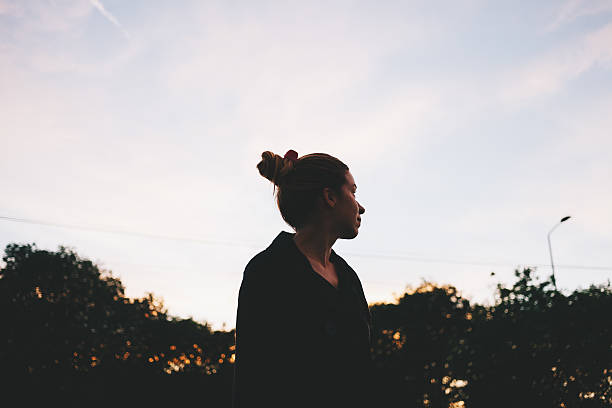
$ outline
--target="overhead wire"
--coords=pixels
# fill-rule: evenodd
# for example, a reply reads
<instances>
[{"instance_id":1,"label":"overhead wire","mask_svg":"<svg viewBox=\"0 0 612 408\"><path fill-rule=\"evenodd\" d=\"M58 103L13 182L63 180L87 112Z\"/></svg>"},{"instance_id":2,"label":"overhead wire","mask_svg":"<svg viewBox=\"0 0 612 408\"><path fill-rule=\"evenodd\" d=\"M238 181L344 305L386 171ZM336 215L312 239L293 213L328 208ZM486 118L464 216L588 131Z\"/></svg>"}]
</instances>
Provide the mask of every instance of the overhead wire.
<instances>
[{"instance_id":1,"label":"overhead wire","mask_svg":"<svg viewBox=\"0 0 612 408\"><path fill-rule=\"evenodd\" d=\"M199 238L181 237L159 234L155 234L133 231L93 226L86 226L70 224L63 224L52 222L22 218L0 216L0 220L38 225L48 226L60 228L73 229L89 231L109 233L113 234L134 236L143 238L158 239L173 241L201 243L199 244L213 245L236 246L236 245L253 248L257 248L256 243L252 243L231 241L209 240Z\"/></svg>"},{"instance_id":2,"label":"overhead wire","mask_svg":"<svg viewBox=\"0 0 612 408\"><path fill-rule=\"evenodd\" d=\"M40 220L4 216L0 215L0 220L61 228L100 232L154 239L158 239L179 242L189 242L207 245L219 245L233 247L239 246L254 249L260 249L263 247L254 242L225 241L208 239L185 237L180 237L168 235L147 233L111 228L65 224ZM513 264L508 262L490 261L458 260L439 258L423 257L400 254L378 254L352 251L343 253L352 257L369 258L383 260L385 259L424 263L436 263L475 266L493 266L514 267L521 263ZM591 270L612 271L612 266L563 265L558 265L557 268L583 270ZM541 264L523 263L523 265L527 265L535 267L548 267L548 264Z\"/></svg>"}]
</instances>

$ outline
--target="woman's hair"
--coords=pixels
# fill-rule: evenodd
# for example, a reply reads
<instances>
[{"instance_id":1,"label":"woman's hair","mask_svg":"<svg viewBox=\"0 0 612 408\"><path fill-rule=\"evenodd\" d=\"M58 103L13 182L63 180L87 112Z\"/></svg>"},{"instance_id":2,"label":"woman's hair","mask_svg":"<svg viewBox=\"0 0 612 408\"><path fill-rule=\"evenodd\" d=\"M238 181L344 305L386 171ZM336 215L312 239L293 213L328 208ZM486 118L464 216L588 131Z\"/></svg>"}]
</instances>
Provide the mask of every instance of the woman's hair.
<instances>
[{"instance_id":1,"label":"woman's hair","mask_svg":"<svg viewBox=\"0 0 612 408\"><path fill-rule=\"evenodd\" d=\"M286 159L269 151L264 151L262 155L262 159L257 165L260 174L275 184L277 204L284 220L296 230L307 224L315 212L318 198L322 196L323 188L328 187L338 192L346 181L345 175L349 168L341 161L335 157L324 153L313 153L301 157L294 162L290 158Z\"/></svg>"}]
</instances>

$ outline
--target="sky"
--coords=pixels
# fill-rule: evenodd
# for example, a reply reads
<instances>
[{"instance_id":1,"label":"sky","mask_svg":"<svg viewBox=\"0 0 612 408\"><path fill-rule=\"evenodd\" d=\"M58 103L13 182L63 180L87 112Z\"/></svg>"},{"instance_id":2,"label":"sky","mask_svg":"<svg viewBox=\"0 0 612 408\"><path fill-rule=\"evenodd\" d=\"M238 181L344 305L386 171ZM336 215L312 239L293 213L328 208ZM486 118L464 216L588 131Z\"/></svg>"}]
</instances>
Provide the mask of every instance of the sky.
<instances>
[{"instance_id":1,"label":"sky","mask_svg":"<svg viewBox=\"0 0 612 408\"><path fill-rule=\"evenodd\" d=\"M557 284L564 293L609 281L612 271L612 1L320 1L240 1L0 0L0 248L10 243L36 243L38 248L52 250L65 245L121 279L130 298L152 292L163 301L171 315L205 321L215 329L234 328L238 293L245 265L283 230L293 232L283 221L274 201L272 184L255 169L263 151L333 154L347 164L358 185L357 199L365 208L359 234L354 240L338 240L332 248L357 271L369 303L389 302L425 280L454 286L473 302L493 303L496 283L512 284L516 268L535 267L540 280L551 274L547 235L563 216L572 216L551 234Z\"/></svg>"}]
</instances>

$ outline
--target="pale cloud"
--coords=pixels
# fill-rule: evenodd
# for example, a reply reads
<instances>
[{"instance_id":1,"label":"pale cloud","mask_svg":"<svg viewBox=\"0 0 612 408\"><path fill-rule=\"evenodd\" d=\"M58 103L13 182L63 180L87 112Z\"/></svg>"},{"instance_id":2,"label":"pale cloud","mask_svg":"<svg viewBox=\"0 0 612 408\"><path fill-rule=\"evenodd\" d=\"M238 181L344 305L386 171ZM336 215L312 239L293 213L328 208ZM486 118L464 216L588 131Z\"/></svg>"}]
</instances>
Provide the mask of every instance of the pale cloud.
<instances>
[{"instance_id":1,"label":"pale cloud","mask_svg":"<svg viewBox=\"0 0 612 408\"><path fill-rule=\"evenodd\" d=\"M2 19L15 17L0 37L0 150L12 152L0 162L0 171L14 176L0 179L1 191L9 191L0 208L5 215L166 235L253 243L262 250L284 225L272 197L272 186L255 168L263 149L282 154L291 147L301 154L320 151L336 155L352 167L366 211L363 231L356 242L339 242L339 253L387 251L448 259L546 262L545 235L549 220L569 213L583 232L572 239L600 248L576 252L577 263L609 264L610 168L612 100L597 101L603 91L566 86L574 79L607 80L598 67L610 67L611 26L588 25L574 40L556 31L534 39L534 47L512 44L482 48L482 28L496 19L479 0L466 12L464 2L430 6L413 3L324 2L276 3L271 8L252 3L199 2L136 4L115 2L108 16L90 1L0 1ZM241 251L104 234L4 225L2 240L45 240L51 248L62 242L107 262L131 262L134 266L119 268L131 293L150 290L164 296L180 315L215 309L214 319L232 321L242 270L257 248ZM357 269L361 277L386 284L370 294L379 295L429 271L434 278L474 291L492 292L471 284L480 281L475 268L385 262L375 259ZM117 29L124 15L130 15L131 40L126 42ZM526 27L500 25L494 29L515 39ZM503 109L544 99L527 117L521 110ZM503 11L543 15L540 4ZM548 126L564 130L543 142L541 129ZM218 297L201 298L201 288L214 288ZM542 19L525 29L541 33ZM513 54L503 65L486 63ZM550 51L538 56L528 52L544 48ZM568 98L556 96L566 87ZM155 264L157 273L142 267ZM184 282L193 282L187 295Z\"/></svg>"},{"instance_id":2,"label":"pale cloud","mask_svg":"<svg viewBox=\"0 0 612 408\"><path fill-rule=\"evenodd\" d=\"M307 15L313 12L312 8L304 7L298 11L284 10L280 6L278 11L260 14L255 12L250 16L235 21L233 16L215 9L201 10L195 17L198 28L191 31L189 37L176 44L172 51L177 58L165 74L171 89L229 93L239 91L241 95L258 94L264 87L279 97L303 100L308 103L313 102L311 98L343 91L361 80L366 80L381 58L409 44L415 44L426 36L426 30L433 31L420 22L390 24L384 31L368 23L367 15L342 15L339 10L329 10L329 14L317 16L315 27ZM290 11L297 15L306 14L301 20L293 21L286 14Z\"/></svg>"},{"instance_id":3,"label":"pale cloud","mask_svg":"<svg viewBox=\"0 0 612 408\"><path fill-rule=\"evenodd\" d=\"M279 8L266 13L243 16L238 21L218 10L208 9L196 15L198 29L174 48L172 54L180 56L172 66L162 66L169 90L176 95L199 92L203 101L212 101L213 109L220 109L217 101L230 101L233 120L216 129L216 137L228 137L231 133L248 136L244 149L245 159L255 157L264 149L294 147L300 154L315 151L340 152L339 157L366 162L374 161L386 150L415 138L433 117L441 90L411 81L389 81L379 72L385 60L405 47L420 47L423 40L439 35L444 30L431 21L424 22L410 16L376 10L387 23L384 28L372 24L369 15L331 6L325 14L310 16L316 11L311 7L299 6L300 10ZM295 22L295 15L303 16Z\"/></svg>"},{"instance_id":4,"label":"pale cloud","mask_svg":"<svg viewBox=\"0 0 612 408\"><path fill-rule=\"evenodd\" d=\"M7 0L0 0L0 15L12 15L16 14L17 10L17 5L14 3L10 2Z\"/></svg>"},{"instance_id":5,"label":"pale cloud","mask_svg":"<svg viewBox=\"0 0 612 408\"><path fill-rule=\"evenodd\" d=\"M17 91L27 83L31 83L32 79L26 79L30 71L42 73L70 73L88 76L106 76L111 74L118 68L133 58L145 45L143 39L133 40L128 42L122 41L109 49L102 58L91 52L92 47L84 43L84 33L92 11L99 8L90 2L78 0L48 1L22 1L16 2L0 0L0 12L13 23L9 35L0 36L0 72L4 71L0 83L5 82L3 90L8 93L12 87ZM28 82L18 83L18 78L22 78Z\"/></svg>"},{"instance_id":6,"label":"pale cloud","mask_svg":"<svg viewBox=\"0 0 612 408\"><path fill-rule=\"evenodd\" d=\"M574 41L569 44L538 58L519 69L512 72L504 82L506 85L502 87L500 94L502 101L512 104L519 104L534 98L550 95L560 90L568 83L591 69L598 67L609 69L612 62L612 23L611 23Z\"/></svg>"},{"instance_id":7,"label":"pale cloud","mask_svg":"<svg viewBox=\"0 0 612 408\"><path fill-rule=\"evenodd\" d=\"M570 23L581 17L599 14L612 11L612 1L608 0L569 0L561 7L552 23L547 26L547 31L553 31L560 28L562 25Z\"/></svg>"},{"instance_id":8,"label":"pale cloud","mask_svg":"<svg viewBox=\"0 0 612 408\"><path fill-rule=\"evenodd\" d=\"M530 147L523 151L511 176L500 180L505 188L484 200L479 200L465 213L449 221L451 228L458 231L466 231L482 240L477 244L480 251L499 259L522 259L526 262L546 262L545 234L562 216L572 215L576 230L565 239L588 248L589 242L598 242L608 236L612 226L612 213L609 208L612 201L612 165L612 118L609 114L612 110L612 99L608 96L599 100L595 98L584 100L577 106L547 109L551 130L556 132L544 150ZM594 259L597 250L582 249L575 252L575 259L568 263L587 265L607 265L610 261Z\"/></svg>"},{"instance_id":9,"label":"pale cloud","mask_svg":"<svg viewBox=\"0 0 612 408\"><path fill-rule=\"evenodd\" d=\"M36 32L67 32L73 30L84 18L88 16L93 8L91 4L81 0L47 1L25 0L2 0L0 3L0 14L2 14L20 19L17 31L12 33L14 38L19 39Z\"/></svg>"},{"instance_id":10,"label":"pale cloud","mask_svg":"<svg viewBox=\"0 0 612 408\"><path fill-rule=\"evenodd\" d=\"M99 0L91 0L88 2L81 0L46 1L28 0L0 0L0 15L4 15L19 18L20 22L18 32L13 33L18 38L22 38L34 32L68 32L75 29L91 12L94 8L100 12L105 18L119 29L126 38L130 38L129 34L115 16L107 10Z\"/></svg>"},{"instance_id":11,"label":"pale cloud","mask_svg":"<svg viewBox=\"0 0 612 408\"><path fill-rule=\"evenodd\" d=\"M369 109L356 113L340 109L333 116L325 115L324 111L333 111L333 104L342 102L335 100L329 101L321 100L319 109L303 106L304 117L288 115L279 123L271 124L269 114L259 115L262 111L256 109L249 114L249 122L255 125L260 131L248 140L248 151L251 155L266 146L276 146L280 149L294 145L300 155L316 151L325 151L340 158L355 167L377 164L383 154L401 150L404 158L414 154L418 144L426 130L436 120L436 111L441 108L437 91L414 85L407 85L396 90L383 101L378 101ZM264 127L268 127L268 133L263 132ZM278 151L279 155L285 151Z\"/></svg>"},{"instance_id":12,"label":"pale cloud","mask_svg":"<svg viewBox=\"0 0 612 408\"><path fill-rule=\"evenodd\" d=\"M44 49L39 49L34 52L25 54L20 52L17 53L18 57L30 68L42 73L68 73L77 74L90 77L107 77L111 76L120 68L124 66L132 60L146 46L141 40L126 42L124 46L116 48L111 54L101 58L92 59L88 61L82 58L78 58L73 54L61 52L52 53Z\"/></svg>"}]
</instances>

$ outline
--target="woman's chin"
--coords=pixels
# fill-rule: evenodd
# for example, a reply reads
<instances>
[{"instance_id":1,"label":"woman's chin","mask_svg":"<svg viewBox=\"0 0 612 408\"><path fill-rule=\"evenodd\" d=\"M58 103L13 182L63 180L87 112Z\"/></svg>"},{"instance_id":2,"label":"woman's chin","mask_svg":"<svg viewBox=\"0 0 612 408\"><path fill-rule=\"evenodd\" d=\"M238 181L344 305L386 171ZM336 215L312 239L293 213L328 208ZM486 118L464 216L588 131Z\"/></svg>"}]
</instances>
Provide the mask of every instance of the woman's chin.
<instances>
[{"instance_id":1,"label":"woman's chin","mask_svg":"<svg viewBox=\"0 0 612 408\"><path fill-rule=\"evenodd\" d=\"M348 231L338 238L345 239L352 239L358 236L358 229L356 226L352 231L348 232Z\"/></svg>"}]
</instances>

